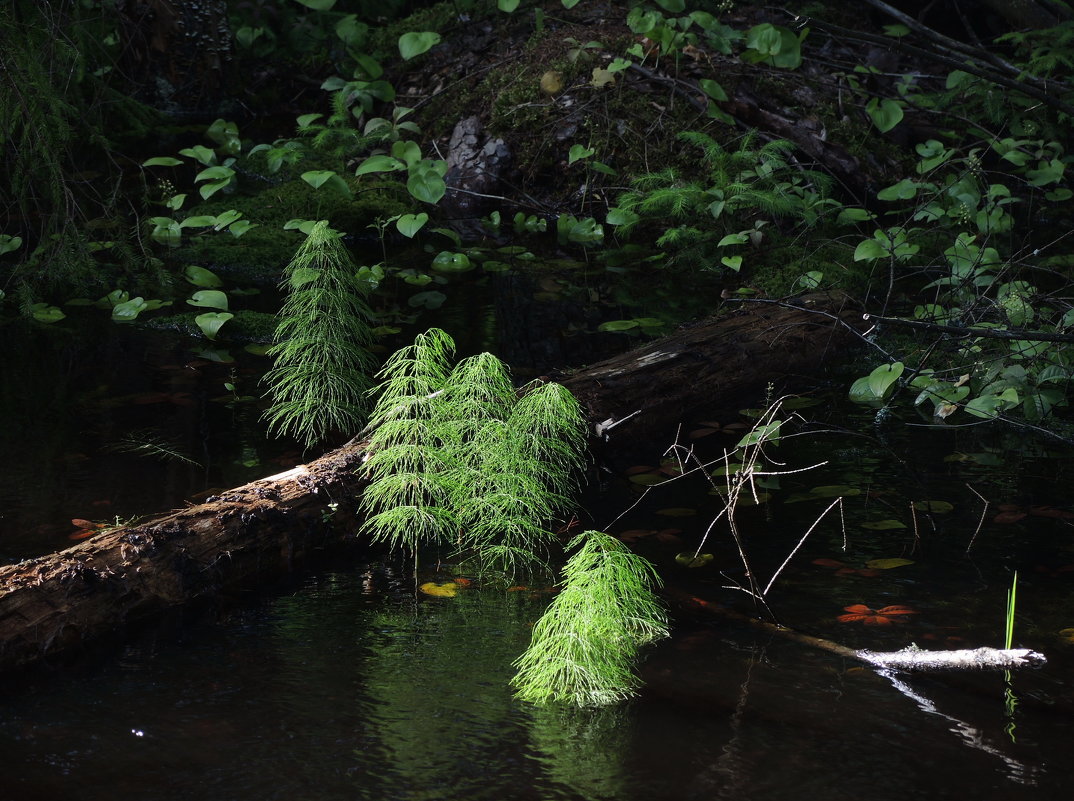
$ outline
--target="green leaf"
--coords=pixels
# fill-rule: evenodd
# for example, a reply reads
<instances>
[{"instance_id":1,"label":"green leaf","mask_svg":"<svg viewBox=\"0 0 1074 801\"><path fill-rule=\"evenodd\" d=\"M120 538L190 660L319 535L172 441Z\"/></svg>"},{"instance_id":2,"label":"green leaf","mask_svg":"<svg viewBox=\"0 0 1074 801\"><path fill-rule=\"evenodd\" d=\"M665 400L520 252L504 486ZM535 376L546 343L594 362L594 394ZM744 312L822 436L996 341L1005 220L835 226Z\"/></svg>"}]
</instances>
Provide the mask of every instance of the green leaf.
<instances>
[{"instance_id":1,"label":"green leaf","mask_svg":"<svg viewBox=\"0 0 1074 801\"><path fill-rule=\"evenodd\" d=\"M640 327L638 322L634 320L615 320L603 323L598 326L597 330L604 332L619 332L634 329Z\"/></svg>"},{"instance_id":2,"label":"green leaf","mask_svg":"<svg viewBox=\"0 0 1074 801\"><path fill-rule=\"evenodd\" d=\"M343 178L334 171L330 170L316 170L303 173L300 177L313 188L318 189L324 186L336 193L348 198L352 197L353 193L350 187Z\"/></svg>"},{"instance_id":3,"label":"green leaf","mask_svg":"<svg viewBox=\"0 0 1074 801\"><path fill-rule=\"evenodd\" d=\"M206 337L211 340L215 340L216 336L220 329L226 322L234 317L233 314L225 312L212 312L199 315L195 318L195 322Z\"/></svg>"},{"instance_id":4,"label":"green leaf","mask_svg":"<svg viewBox=\"0 0 1074 801\"><path fill-rule=\"evenodd\" d=\"M406 214L402 215L396 220L395 224L400 233L409 238L415 236L428 221L429 215L424 212L417 214Z\"/></svg>"},{"instance_id":5,"label":"green leaf","mask_svg":"<svg viewBox=\"0 0 1074 801\"><path fill-rule=\"evenodd\" d=\"M58 307L45 303L36 303L31 306L32 315L34 319L40 322L48 324L54 323L67 317Z\"/></svg>"},{"instance_id":6,"label":"green leaf","mask_svg":"<svg viewBox=\"0 0 1074 801\"><path fill-rule=\"evenodd\" d=\"M355 172L355 176L359 176L364 174L378 172L398 171L406 169L406 165L397 159L386 155L375 155L367 158L359 165Z\"/></svg>"},{"instance_id":7,"label":"green leaf","mask_svg":"<svg viewBox=\"0 0 1074 801\"><path fill-rule=\"evenodd\" d=\"M568 156L568 166L580 160L585 159L591 156L596 152L595 149L586 147L579 144L571 145Z\"/></svg>"},{"instance_id":8,"label":"green leaf","mask_svg":"<svg viewBox=\"0 0 1074 801\"><path fill-rule=\"evenodd\" d=\"M667 11L674 13L679 13L685 10L685 0L656 0L657 4Z\"/></svg>"},{"instance_id":9,"label":"green leaf","mask_svg":"<svg viewBox=\"0 0 1074 801\"><path fill-rule=\"evenodd\" d=\"M211 149L201 145L197 145L191 148L185 148L179 151L179 154L196 160L204 165L209 166L215 163L216 159L216 153Z\"/></svg>"},{"instance_id":10,"label":"green leaf","mask_svg":"<svg viewBox=\"0 0 1074 801\"><path fill-rule=\"evenodd\" d=\"M904 115L902 102L886 98L882 100L874 97L870 99L866 106L866 111L873 123L880 132L885 133L892 129L902 121Z\"/></svg>"},{"instance_id":11,"label":"green leaf","mask_svg":"<svg viewBox=\"0 0 1074 801\"><path fill-rule=\"evenodd\" d=\"M620 226L628 226L634 224L640 220L640 216L632 211L616 207L611 207L608 211L606 222L611 225Z\"/></svg>"},{"instance_id":12,"label":"green leaf","mask_svg":"<svg viewBox=\"0 0 1074 801\"><path fill-rule=\"evenodd\" d=\"M217 231L221 230L232 223L240 219L242 215L238 210L230 209L216 216L214 226Z\"/></svg>"},{"instance_id":13,"label":"green leaf","mask_svg":"<svg viewBox=\"0 0 1074 801\"><path fill-rule=\"evenodd\" d=\"M417 167L411 171L406 185L409 193L418 200L435 205L446 194L446 184L437 167L425 168Z\"/></svg>"},{"instance_id":14,"label":"green leaf","mask_svg":"<svg viewBox=\"0 0 1074 801\"><path fill-rule=\"evenodd\" d=\"M231 183L231 179L226 179L224 180L214 181L202 184L199 188L199 193L204 200L208 200L211 196Z\"/></svg>"},{"instance_id":15,"label":"green leaf","mask_svg":"<svg viewBox=\"0 0 1074 801\"><path fill-rule=\"evenodd\" d=\"M498 0L497 5L499 10L508 13L513 13L518 7L520 3L520 0Z\"/></svg>"},{"instance_id":16,"label":"green leaf","mask_svg":"<svg viewBox=\"0 0 1074 801\"><path fill-rule=\"evenodd\" d=\"M915 510L936 514L945 514L951 512L955 508L953 504L949 502L940 500L932 500L930 501L915 501L912 505Z\"/></svg>"},{"instance_id":17,"label":"green leaf","mask_svg":"<svg viewBox=\"0 0 1074 801\"><path fill-rule=\"evenodd\" d=\"M171 157L154 157L149 159L148 159L142 163L142 167L161 166L177 166L183 164L182 160Z\"/></svg>"},{"instance_id":18,"label":"green leaf","mask_svg":"<svg viewBox=\"0 0 1074 801\"><path fill-rule=\"evenodd\" d=\"M873 395L878 399L884 400L890 395L894 384L903 373L905 368L902 362L896 362L892 364L880 365L872 371L868 378L868 386Z\"/></svg>"},{"instance_id":19,"label":"green leaf","mask_svg":"<svg viewBox=\"0 0 1074 801\"><path fill-rule=\"evenodd\" d=\"M178 224L180 228L193 227L208 227L216 225L217 219L215 216L200 215L186 218Z\"/></svg>"},{"instance_id":20,"label":"green leaf","mask_svg":"<svg viewBox=\"0 0 1074 801\"><path fill-rule=\"evenodd\" d=\"M208 269L195 265L187 265L184 270L184 276L191 284L201 287L210 288L222 286L223 283L217 275Z\"/></svg>"},{"instance_id":21,"label":"green leaf","mask_svg":"<svg viewBox=\"0 0 1074 801\"><path fill-rule=\"evenodd\" d=\"M474 266L469 258L465 254L461 253L446 251L441 251L434 259L431 266L433 270L445 273L457 273L466 272L474 269Z\"/></svg>"},{"instance_id":22,"label":"green leaf","mask_svg":"<svg viewBox=\"0 0 1074 801\"><path fill-rule=\"evenodd\" d=\"M829 498L857 496L861 494L860 488L854 487L847 485L827 485L823 486L814 487L809 490L810 495L817 498Z\"/></svg>"},{"instance_id":23,"label":"green leaf","mask_svg":"<svg viewBox=\"0 0 1074 801\"><path fill-rule=\"evenodd\" d=\"M296 2L313 10L320 11L326 11L331 9L335 4L337 0L296 0Z\"/></svg>"},{"instance_id":24,"label":"green leaf","mask_svg":"<svg viewBox=\"0 0 1074 801\"><path fill-rule=\"evenodd\" d=\"M902 179L898 183L881 190L877 193L877 198L884 201L906 200L911 199L917 195L918 187L911 179Z\"/></svg>"},{"instance_id":25,"label":"green leaf","mask_svg":"<svg viewBox=\"0 0 1074 801\"><path fill-rule=\"evenodd\" d=\"M689 568L697 568L702 567L710 563L714 558L711 553L705 553L699 554L695 557L693 553L687 552L676 554L675 562Z\"/></svg>"},{"instance_id":26,"label":"green leaf","mask_svg":"<svg viewBox=\"0 0 1074 801\"><path fill-rule=\"evenodd\" d=\"M199 290L193 294L191 298L186 301L189 305L197 307L205 307L218 309L226 311L229 308L227 295L223 292L218 290Z\"/></svg>"},{"instance_id":27,"label":"green leaf","mask_svg":"<svg viewBox=\"0 0 1074 801\"><path fill-rule=\"evenodd\" d=\"M856 261L883 258L889 255L888 252L880 242L874 238L870 238L859 243L854 252L853 259Z\"/></svg>"},{"instance_id":28,"label":"green leaf","mask_svg":"<svg viewBox=\"0 0 1074 801\"><path fill-rule=\"evenodd\" d=\"M310 113L308 114L301 115L295 119L300 130L301 129L306 129L314 122L324 116L322 113Z\"/></svg>"},{"instance_id":29,"label":"green leaf","mask_svg":"<svg viewBox=\"0 0 1074 801\"><path fill-rule=\"evenodd\" d=\"M398 49L403 59L408 60L426 52L442 40L439 33L431 31L411 32L405 33L398 39Z\"/></svg>"},{"instance_id":30,"label":"green leaf","mask_svg":"<svg viewBox=\"0 0 1074 801\"><path fill-rule=\"evenodd\" d=\"M112 308L111 319L116 322L130 322L136 319L140 313L148 308L147 302L141 297L137 297L117 304Z\"/></svg>"},{"instance_id":31,"label":"green leaf","mask_svg":"<svg viewBox=\"0 0 1074 801\"><path fill-rule=\"evenodd\" d=\"M736 444L736 448L753 446L763 443L778 443L782 421L776 420L758 427L751 431Z\"/></svg>"},{"instance_id":32,"label":"green leaf","mask_svg":"<svg viewBox=\"0 0 1074 801\"><path fill-rule=\"evenodd\" d=\"M880 531L887 530L894 530L905 529L906 525L898 520L890 519L873 521L862 523L860 527L870 530L876 530Z\"/></svg>"},{"instance_id":33,"label":"green leaf","mask_svg":"<svg viewBox=\"0 0 1074 801\"><path fill-rule=\"evenodd\" d=\"M446 300L448 296L441 292L433 290L417 293L409 298L408 305L415 308L420 307L432 310L440 308Z\"/></svg>"},{"instance_id":34,"label":"green leaf","mask_svg":"<svg viewBox=\"0 0 1074 801\"><path fill-rule=\"evenodd\" d=\"M742 256L736 255L732 256L721 257L721 262L723 265L736 272L739 271L743 260Z\"/></svg>"},{"instance_id":35,"label":"green leaf","mask_svg":"<svg viewBox=\"0 0 1074 801\"><path fill-rule=\"evenodd\" d=\"M728 100L728 96L723 88L717 81L710 79L703 79L699 81L700 88L713 100L721 102Z\"/></svg>"},{"instance_id":36,"label":"green leaf","mask_svg":"<svg viewBox=\"0 0 1074 801\"><path fill-rule=\"evenodd\" d=\"M21 247L23 241L21 237L4 234L0 234L0 255L12 252Z\"/></svg>"}]
</instances>

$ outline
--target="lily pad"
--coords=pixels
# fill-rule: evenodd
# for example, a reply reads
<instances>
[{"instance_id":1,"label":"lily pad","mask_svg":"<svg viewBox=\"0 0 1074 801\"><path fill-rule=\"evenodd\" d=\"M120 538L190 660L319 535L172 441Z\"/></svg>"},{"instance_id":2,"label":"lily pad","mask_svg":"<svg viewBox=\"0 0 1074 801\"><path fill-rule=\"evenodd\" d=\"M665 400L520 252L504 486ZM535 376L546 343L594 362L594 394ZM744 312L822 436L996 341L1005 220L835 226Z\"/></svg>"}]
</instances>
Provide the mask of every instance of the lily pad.
<instances>
[{"instance_id":1,"label":"lily pad","mask_svg":"<svg viewBox=\"0 0 1074 801\"><path fill-rule=\"evenodd\" d=\"M693 508L681 507L671 507L659 510L655 513L663 516L676 517L689 517L697 514L697 510Z\"/></svg>"},{"instance_id":2,"label":"lily pad","mask_svg":"<svg viewBox=\"0 0 1074 801\"><path fill-rule=\"evenodd\" d=\"M931 500L929 501L917 501L913 502L913 508L918 511L928 512L936 514L945 514L950 512L954 509L954 505L946 501L938 500Z\"/></svg>"},{"instance_id":3,"label":"lily pad","mask_svg":"<svg viewBox=\"0 0 1074 801\"><path fill-rule=\"evenodd\" d=\"M865 522L860 525L864 528L871 530L888 530L905 529L907 525L897 520L889 519Z\"/></svg>"}]
</instances>

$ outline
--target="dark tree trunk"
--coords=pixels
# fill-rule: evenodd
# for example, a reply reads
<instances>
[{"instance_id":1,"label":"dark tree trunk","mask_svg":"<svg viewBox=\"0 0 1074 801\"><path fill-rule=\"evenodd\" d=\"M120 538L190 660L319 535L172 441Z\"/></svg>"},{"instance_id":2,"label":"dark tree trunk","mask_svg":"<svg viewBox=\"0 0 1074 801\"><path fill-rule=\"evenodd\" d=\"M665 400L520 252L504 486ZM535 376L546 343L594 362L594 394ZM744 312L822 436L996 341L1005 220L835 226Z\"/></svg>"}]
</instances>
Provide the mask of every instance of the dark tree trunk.
<instances>
[{"instance_id":1,"label":"dark tree trunk","mask_svg":"<svg viewBox=\"0 0 1074 801\"><path fill-rule=\"evenodd\" d=\"M170 607L208 597L223 590L254 585L288 573L296 561L315 550L353 537L355 503L364 485L360 472L364 444L354 441L309 464L236 488L201 504L134 525L105 532L61 552L0 568L0 669L16 668L47 656L68 654L91 640L121 633L126 625L151 617ZM769 382L786 383L795 373L814 374L831 350L849 347L855 339L850 326L861 324L861 313L844 307L843 300L825 295L802 300L799 306L750 304L727 315L688 326L673 335L626 354L586 368L561 379L582 401L609 451L633 446L644 437L658 440L672 433L676 423L692 416L733 413L745 399L754 403ZM350 524L334 528L331 520L347 520Z\"/></svg>"}]
</instances>

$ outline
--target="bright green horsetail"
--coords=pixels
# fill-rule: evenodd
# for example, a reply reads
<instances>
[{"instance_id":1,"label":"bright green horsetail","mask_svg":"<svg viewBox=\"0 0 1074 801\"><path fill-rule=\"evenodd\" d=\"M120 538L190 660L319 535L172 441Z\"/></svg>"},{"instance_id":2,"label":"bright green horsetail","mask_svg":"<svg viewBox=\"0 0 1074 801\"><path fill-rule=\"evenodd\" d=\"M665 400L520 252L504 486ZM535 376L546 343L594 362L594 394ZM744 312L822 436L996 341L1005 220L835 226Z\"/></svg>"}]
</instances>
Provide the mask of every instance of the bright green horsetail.
<instances>
[{"instance_id":1,"label":"bright green horsetail","mask_svg":"<svg viewBox=\"0 0 1074 801\"><path fill-rule=\"evenodd\" d=\"M633 696L640 682L634 671L639 646L668 636L666 615L653 590L660 582L650 562L630 552L621 542L602 532L587 531L573 539L568 548L579 548L563 568L564 586L535 625L530 646L515 663L518 672L512 681L521 700L541 705L563 701L582 707L608 705Z\"/></svg>"}]
</instances>

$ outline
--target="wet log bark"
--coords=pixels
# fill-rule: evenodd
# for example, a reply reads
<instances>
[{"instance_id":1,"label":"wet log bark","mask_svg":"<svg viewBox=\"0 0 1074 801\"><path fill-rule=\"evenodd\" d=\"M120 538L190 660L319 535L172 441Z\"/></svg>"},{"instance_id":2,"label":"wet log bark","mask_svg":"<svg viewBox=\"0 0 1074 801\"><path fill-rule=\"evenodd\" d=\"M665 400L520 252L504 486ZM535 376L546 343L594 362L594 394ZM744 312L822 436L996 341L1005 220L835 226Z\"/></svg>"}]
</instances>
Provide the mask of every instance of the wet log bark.
<instances>
[{"instance_id":1,"label":"wet log bark","mask_svg":"<svg viewBox=\"0 0 1074 801\"><path fill-rule=\"evenodd\" d=\"M202 504L101 533L64 551L0 567L0 670L26 665L42 658L65 655L98 638L122 633L126 627L173 607L224 591L255 585L287 573L296 562L313 551L352 537L356 499L364 486L360 473L364 443L355 440L315 461L229 491ZM797 373L815 373L830 352L853 344L851 325L861 326L861 314L837 296L817 295L790 305L753 305L687 327L666 338L560 379L580 398L608 448L623 447L647 436L662 437L679 421L698 414L719 415L737 409L744 397L755 403L765 385ZM336 529L327 521L330 516L353 524Z\"/></svg>"}]
</instances>

